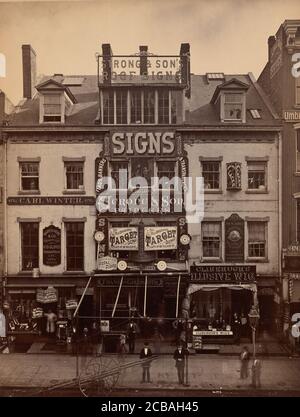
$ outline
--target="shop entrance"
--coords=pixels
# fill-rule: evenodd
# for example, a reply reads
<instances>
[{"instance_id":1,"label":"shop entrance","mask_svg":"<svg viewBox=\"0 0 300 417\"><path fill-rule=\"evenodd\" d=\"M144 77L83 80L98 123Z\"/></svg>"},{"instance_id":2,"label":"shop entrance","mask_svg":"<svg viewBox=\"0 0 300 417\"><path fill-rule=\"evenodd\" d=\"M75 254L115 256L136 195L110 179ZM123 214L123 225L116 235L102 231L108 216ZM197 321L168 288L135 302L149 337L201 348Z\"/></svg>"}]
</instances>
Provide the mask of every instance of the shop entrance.
<instances>
[{"instance_id":1,"label":"shop entrance","mask_svg":"<svg viewBox=\"0 0 300 417\"><path fill-rule=\"evenodd\" d=\"M80 317L79 328L81 332L83 331L84 327L87 327L90 331L92 324L92 320L89 318L80 318L83 317L91 317L94 315L93 300L93 296L91 295L85 295L83 298L78 311L78 316Z\"/></svg>"}]
</instances>

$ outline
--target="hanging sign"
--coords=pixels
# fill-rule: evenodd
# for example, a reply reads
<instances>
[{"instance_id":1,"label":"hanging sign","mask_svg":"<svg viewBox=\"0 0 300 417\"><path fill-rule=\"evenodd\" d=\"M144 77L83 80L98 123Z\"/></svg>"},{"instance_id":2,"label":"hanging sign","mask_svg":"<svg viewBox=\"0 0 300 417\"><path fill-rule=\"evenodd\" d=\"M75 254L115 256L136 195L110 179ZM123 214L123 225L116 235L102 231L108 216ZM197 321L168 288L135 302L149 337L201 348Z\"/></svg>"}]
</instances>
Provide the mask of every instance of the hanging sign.
<instances>
[{"instance_id":1,"label":"hanging sign","mask_svg":"<svg viewBox=\"0 0 300 417\"><path fill-rule=\"evenodd\" d=\"M124 251L133 250L138 250L138 227L113 227L109 229L109 249L119 251L126 250Z\"/></svg>"},{"instance_id":2,"label":"hanging sign","mask_svg":"<svg viewBox=\"0 0 300 417\"><path fill-rule=\"evenodd\" d=\"M97 259L97 269L100 270L107 271L116 270L117 268L117 262L118 264L117 258L108 256L104 256Z\"/></svg>"},{"instance_id":3,"label":"hanging sign","mask_svg":"<svg viewBox=\"0 0 300 417\"><path fill-rule=\"evenodd\" d=\"M177 249L177 226L168 226L164 227L144 227L144 251L161 250L172 250Z\"/></svg>"},{"instance_id":4,"label":"hanging sign","mask_svg":"<svg viewBox=\"0 0 300 417\"><path fill-rule=\"evenodd\" d=\"M61 264L61 229L51 225L52 226L46 227L43 231L43 264L49 266L56 266Z\"/></svg>"}]
</instances>

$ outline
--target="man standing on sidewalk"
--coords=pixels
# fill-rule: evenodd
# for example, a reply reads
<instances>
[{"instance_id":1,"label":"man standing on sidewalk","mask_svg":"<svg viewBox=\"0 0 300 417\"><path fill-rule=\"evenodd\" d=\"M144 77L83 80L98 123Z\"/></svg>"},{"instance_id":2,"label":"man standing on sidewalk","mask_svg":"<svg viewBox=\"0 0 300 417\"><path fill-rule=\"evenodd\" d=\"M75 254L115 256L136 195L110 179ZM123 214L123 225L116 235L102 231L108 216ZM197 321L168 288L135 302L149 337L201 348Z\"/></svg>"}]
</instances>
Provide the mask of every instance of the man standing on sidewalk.
<instances>
[{"instance_id":1,"label":"man standing on sidewalk","mask_svg":"<svg viewBox=\"0 0 300 417\"><path fill-rule=\"evenodd\" d=\"M249 362L250 356L248 348L245 346L242 351L240 357L241 363L240 378L243 379L247 378L248 376L248 372Z\"/></svg>"},{"instance_id":2,"label":"man standing on sidewalk","mask_svg":"<svg viewBox=\"0 0 300 417\"><path fill-rule=\"evenodd\" d=\"M255 359L252 366L252 386L255 388L260 388L261 386L261 362L259 359Z\"/></svg>"},{"instance_id":3,"label":"man standing on sidewalk","mask_svg":"<svg viewBox=\"0 0 300 417\"><path fill-rule=\"evenodd\" d=\"M173 357L175 361L175 365L177 369L178 379L179 384L183 385L184 383L185 360L186 355L188 354L187 350L184 349L181 343L180 343L174 353Z\"/></svg>"},{"instance_id":4,"label":"man standing on sidewalk","mask_svg":"<svg viewBox=\"0 0 300 417\"><path fill-rule=\"evenodd\" d=\"M148 382L148 383L152 382L150 380L150 370L152 353L151 349L149 347L147 342L144 342L144 346L140 353L140 359L143 360L142 364L143 374L143 378L142 383Z\"/></svg>"},{"instance_id":5,"label":"man standing on sidewalk","mask_svg":"<svg viewBox=\"0 0 300 417\"><path fill-rule=\"evenodd\" d=\"M134 320L130 320L127 330L127 336L129 347L129 353L132 354L134 353L135 347L136 329L136 324L132 321Z\"/></svg>"}]
</instances>

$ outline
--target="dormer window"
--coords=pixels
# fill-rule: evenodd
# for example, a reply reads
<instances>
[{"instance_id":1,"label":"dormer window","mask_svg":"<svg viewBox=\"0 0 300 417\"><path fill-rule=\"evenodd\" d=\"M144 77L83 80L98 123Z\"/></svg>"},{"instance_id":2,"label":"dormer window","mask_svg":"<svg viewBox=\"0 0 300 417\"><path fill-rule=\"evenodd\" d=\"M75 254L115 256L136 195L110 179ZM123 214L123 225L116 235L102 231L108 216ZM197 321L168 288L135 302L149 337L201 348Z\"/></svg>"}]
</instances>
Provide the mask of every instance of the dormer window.
<instances>
[{"instance_id":1,"label":"dormer window","mask_svg":"<svg viewBox=\"0 0 300 417\"><path fill-rule=\"evenodd\" d=\"M39 119L40 123L65 123L66 116L70 113L70 106L76 103L76 99L71 92L68 87L57 81L53 79L50 79L36 86L39 93L40 101L40 115Z\"/></svg>"},{"instance_id":2,"label":"dormer window","mask_svg":"<svg viewBox=\"0 0 300 417\"><path fill-rule=\"evenodd\" d=\"M243 107L243 94L233 93L224 93L224 120L242 121Z\"/></svg>"},{"instance_id":3,"label":"dormer window","mask_svg":"<svg viewBox=\"0 0 300 417\"><path fill-rule=\"evenodd\" d=\"M44 114L43 121L46 122L61 122L62 120L62 104L61 106L62 99L62 95L60 94L53 94L47 93L49 94L44 94L44 106L43 104L44 110Z\"/></svg>"}]
</instances>

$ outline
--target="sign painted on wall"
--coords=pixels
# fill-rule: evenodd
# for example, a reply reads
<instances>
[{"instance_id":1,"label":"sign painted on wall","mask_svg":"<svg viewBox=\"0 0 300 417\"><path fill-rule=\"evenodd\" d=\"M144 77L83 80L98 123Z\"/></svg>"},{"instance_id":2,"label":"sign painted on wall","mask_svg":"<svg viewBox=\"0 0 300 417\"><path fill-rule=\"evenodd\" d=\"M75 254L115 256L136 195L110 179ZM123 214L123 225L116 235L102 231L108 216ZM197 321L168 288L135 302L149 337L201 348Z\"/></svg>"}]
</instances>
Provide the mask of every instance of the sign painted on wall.
<instances>
[{"instance_id":1,"label":"sign painted on wall","mask_svg":"<svg viewBox=\"0 0 300 417\"><path fill-rule=\"evenodd\" d=\"M133 156L131 155L143 156L160 155L169 156L174 154L176 149L175 132L137 132L113 132L111 138L111 155L120 156Z\"/></svg>"},{"instance_id":2,"label":"sign painted on wall","mask_svg":"<svg viewBox=\"0 0 300 417\"><path fill-rule=\"evenodd\" d=\"M74 197L52 196L43 197L41 196L32 197L28 196L24 196L20 197L7 197L7 205L95 205L95 201L96 201L95 197L78 196Z\"/></svg>"},{"instance_id":3,"label":"sign painted on wall","mask_svg":"<svg viewBox=\"0 0 300 417\"><path fill-rule=\"evenodd\" d=\"M232 214L229 218L225 220L225 258L226 262L244 262L244 220L236 214Z\"/></svg>"},{"instance_id":4,"label":"sign painted on wall","mask_svg":"<svg viewBox=\"0 0 300 417\"><path fill-rule=\"evenodd\" d=\"M250 283L256 281L256 265L209 265L201 266L191 266L190 282L195 283L209 283L213 282L228 283Z\"/></svg>"},{"instance_id":5,"label":"sign painted on wall","mask_svg":"<svg viewBox=\"0 0 300 417\"><path fill-rule=\"evenodd\" d=\"M113 227L109 229L109 249L119 251L126 250L124 251L133 250L138 250L138 227Z\"/></svg>"},{"instance_id":6,"label":"sign painted on wall","mask_svg":"<svg viewBox=\"0 0 300 417\"><path fill-rule=\"evenodd\" d=\"M284 110L283 113L283 117L284 121L289 122L295 123L296 122L300 122L300 111L298 110Z\"/></svg>"},{"instance_id":7,"label":"sign painted on wall","mask_svg":"<svg viewBox=\"0 0 300 417\"><path fill-rule=\"evenodd\" d=\"M43 264L49 266L56 266L61 264L61 229L51 225L52 226L46 227L43 231Z\"/></svg>"},{"instance_id":8,"label":"sign painted on wall","mask_svg":"<svg viewBox=\"0 0 300 417\"><path fill-rule=\"evenodd\" d=\"M169 226L165 227L144 227L144 251L163 250L172 250L177 249L177 226Z\"/></svg>"}]
</instances>

